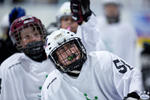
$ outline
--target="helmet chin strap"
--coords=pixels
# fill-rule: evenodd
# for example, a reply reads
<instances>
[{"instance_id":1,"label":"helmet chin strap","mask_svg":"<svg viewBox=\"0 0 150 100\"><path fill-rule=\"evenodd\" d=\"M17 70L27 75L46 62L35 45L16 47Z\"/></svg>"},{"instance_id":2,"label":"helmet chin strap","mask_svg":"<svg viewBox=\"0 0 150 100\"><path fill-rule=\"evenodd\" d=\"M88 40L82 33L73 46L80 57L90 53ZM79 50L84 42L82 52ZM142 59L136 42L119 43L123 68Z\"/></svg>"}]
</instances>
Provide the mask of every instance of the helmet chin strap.
<instances>
[{"instance_id":1,"label":"helmet chin strap","mask_svg":"<svg viewBox=\"0 0 150 100\"><path fill-rule=\"evenodd\" d=\"M82 66L80 67L79 67L71 71L67 72L68 75L74 77L78 77L81 71Z\"/></svg>"},{"instance_id":2,"label":"helmet chin strap","mask_svg":"<svg viewBox=\"0 0 150 100\"><path fill-rule=\"evenodd\" d=\"M30 58L35 61L40 62L41 62L47 59L45 51L43 47L43 42L41 41L36 41L34 42L29 43L25 46L27 47L23 49L23 52Z\"/></svg>"}]
</instances>

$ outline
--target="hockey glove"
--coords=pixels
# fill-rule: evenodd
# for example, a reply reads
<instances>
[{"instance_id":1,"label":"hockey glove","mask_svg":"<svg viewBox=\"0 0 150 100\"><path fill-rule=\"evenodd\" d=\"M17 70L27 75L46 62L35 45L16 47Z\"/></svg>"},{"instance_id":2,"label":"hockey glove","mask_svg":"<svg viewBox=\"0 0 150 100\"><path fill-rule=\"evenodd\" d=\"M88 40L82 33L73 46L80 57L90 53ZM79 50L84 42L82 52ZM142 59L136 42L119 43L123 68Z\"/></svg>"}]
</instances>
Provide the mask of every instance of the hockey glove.
<instances>
[{"instance_id":1,"label":"hockey glove","mask_svg":"<svg viewBox=\"0 0 150 100\"><path fill-rule=\"evenodd\" d=\"M92 13L92 11L90 9L90 1L88 0L83 0L85 1L81 0L70 0L71 2L71 11L73 15L73 19L77 21L80 26L84 20L86 23L89 19Z\"/></svg>"},{"instance_id":2,"label":"hockey glove","mask_svg":"<svg viewBox=\"0 0 150 100\"><path fill-rule=\"evenodd\" d=\"M127 97L124 98L124 100L139 100L140 98L140 96L135 92L131 92L133 93L129 93L127 96Z\"/></svg>"}]
</instances>

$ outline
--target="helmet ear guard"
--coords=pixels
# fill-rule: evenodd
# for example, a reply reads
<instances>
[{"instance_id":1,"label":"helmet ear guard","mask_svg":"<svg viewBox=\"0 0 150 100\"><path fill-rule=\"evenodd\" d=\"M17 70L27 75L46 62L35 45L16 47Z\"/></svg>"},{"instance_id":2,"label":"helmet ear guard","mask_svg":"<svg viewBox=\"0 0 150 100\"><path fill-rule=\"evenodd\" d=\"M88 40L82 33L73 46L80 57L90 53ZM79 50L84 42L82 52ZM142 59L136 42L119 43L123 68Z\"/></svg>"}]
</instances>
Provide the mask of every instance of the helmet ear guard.
<instances>
[{"instance_id":1,"label":"helmet ear guard","mask_svg":"<svg viewBox=\"0 0 150 100\"><path fill-rule=\"evenodd\" d=\"M50 35L47 37L46 42L46 46L45 50L47 55L55 65L57 69L58 69L62 72L68 72L73 70L77 68L82 66L86 59L86 51L80 39L80 38L77 37L75 33L69 31L64 29L60 29L60 30L54 32ZM75 44L79 51L79 52L72 53L71 55L67 55L66 59L65 57L64 59L71 62L71 63L67 65L67 64L65 65L60 62L58 58L58 54L56 54L56 50L57 51L65 45L69 44L67 45L74 44ZM78 59L75 58L78 56L80 55L80 58ZM76 60L72 62L72 59L76 59ZM70 48L69 50L71 50Z\"/></svg>"}]
</instances>

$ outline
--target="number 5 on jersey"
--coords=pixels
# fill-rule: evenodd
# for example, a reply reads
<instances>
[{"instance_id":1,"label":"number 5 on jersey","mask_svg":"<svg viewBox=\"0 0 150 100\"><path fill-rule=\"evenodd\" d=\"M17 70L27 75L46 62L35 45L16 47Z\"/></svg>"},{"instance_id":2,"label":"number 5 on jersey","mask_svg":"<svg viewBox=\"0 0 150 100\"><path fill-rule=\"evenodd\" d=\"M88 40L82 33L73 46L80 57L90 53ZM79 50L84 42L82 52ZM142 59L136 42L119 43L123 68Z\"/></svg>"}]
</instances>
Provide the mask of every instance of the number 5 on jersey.
<instances>
[{"instance_id":1,"label":"number 5 on jersey","mask_svg":"<svg viewBox=\"0 0 150 100\"><path fill-rule=\"evenodd\" d=\"M119 71L119 72L123 74L127 72L128 68L130 70L134 69L132 67L127 64L122 60L117 59L112 62L116 65L115 66Z\"/></svg>"}]
</instances>

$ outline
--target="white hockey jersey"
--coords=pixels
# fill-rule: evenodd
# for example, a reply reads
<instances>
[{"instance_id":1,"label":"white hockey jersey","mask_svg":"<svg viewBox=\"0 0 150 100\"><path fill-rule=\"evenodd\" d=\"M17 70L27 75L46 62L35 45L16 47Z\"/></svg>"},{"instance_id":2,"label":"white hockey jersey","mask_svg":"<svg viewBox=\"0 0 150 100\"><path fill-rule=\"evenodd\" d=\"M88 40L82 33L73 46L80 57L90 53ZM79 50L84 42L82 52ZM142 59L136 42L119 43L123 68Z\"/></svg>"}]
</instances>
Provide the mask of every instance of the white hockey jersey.
<instances>
[{"instance_id":1,"label":"white hockey jersey","mask_svg":"<svg viewBox=\"0 0 150 100\"><path fill-rule=\"evenodd\" d=\"M137 36L135 31L132 25L127 22L123 21L125 20L118 22L120 23L110 24L107 23L105 18L101 17L99 17L99 24L97 24L99 28L100 34L99 34L101 38L105 45L106 49L107 50L115 54L123 59L133 66L137 65L136 64L136 42Z\"/></svg>"},{"instance_id":2,"label":"white hockey jersey","mask_svg":"<svg viewBox=\"0 0 150 100\"><path fill-rule=\"evenodd\" d=\"M52 63L51 63L49 59L46 60L40 63L38 62L36 62L27 57L24 53L16 53L3 62L0 67L1 85L1 89L0 100L41 100L41 92L42 86L45 80L48 75L54 68Z\"/></svg>"},{"instance_id":3,"label":"white hockey jersey","mask_svg":"<svg viewBox=\"0 0 150 100\"><path fill-rule=\"evenodd\" d=\"M89 22L84 23L80 26L78 26L77 33L77 34L81 39L81 40L87 51L87 52L96 51L101 51L106 49L104 44L101 38L100 36L99 38L100 31L99 31L97 26L98 22L95 16L92 14L89 20L87 21Z\"/></svg>"},{"instance_id":4,"label":"white hockey jersey","mask_svg":"<svg viewBox=\"0 0 150 100\"><path fill-rule=\"evenodd\" d=\"M84 64L81 71L80 75L76 78L69 77L67 74L60 73L57 69L50 73L43 86L42 91L42 100L123 100L124 97L129 93L136 91L136 92L141 91L141 72L136 69L130 66L124 61L118 57L110 53L105 51L99 51L101 52L96 51L98 52L92 52L88 55L87 60Z\"/></svg>"}]
</instances>

